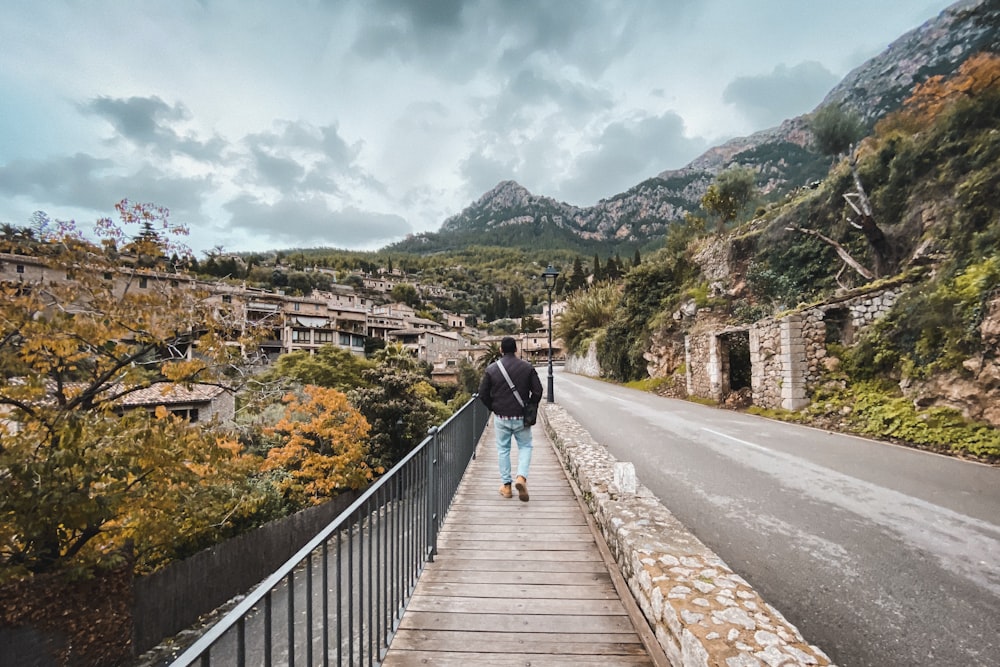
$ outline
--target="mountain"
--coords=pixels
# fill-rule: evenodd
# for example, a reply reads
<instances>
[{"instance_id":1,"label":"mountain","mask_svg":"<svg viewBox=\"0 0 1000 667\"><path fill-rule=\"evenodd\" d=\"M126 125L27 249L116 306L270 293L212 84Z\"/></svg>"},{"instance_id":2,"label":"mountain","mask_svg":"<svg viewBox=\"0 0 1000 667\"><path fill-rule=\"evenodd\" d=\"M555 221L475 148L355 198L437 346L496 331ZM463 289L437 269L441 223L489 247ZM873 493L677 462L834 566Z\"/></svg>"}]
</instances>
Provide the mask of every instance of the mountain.
<instances>
[{"instance_id":1,"label":"mountain","mask_svg":"<svg viewBox=\"0 0 1000 667\"><path fill-rule=\"evenodd\" d=\"M389 248L396 251L431 252L460 248L475 244L536 248L563 248L586 252L630 249L645 246L663 237L669 225L700 209L700 199L716 175L728 167L737 165L755 169L762 193L774 198L824 177L829 169L829 158L810 150L811 135L806 114L746 137L735 138L709 150L681 169L665 171L615 196L600 201L592 207L577 207L532 193L513 181L503 181L461 212L445 221L439 233L419 234ZM885 51L849 73L826 97L819 107L837 103L857 113L869 127L902 104L915 85L933 76L951 74L971 55L981 51L1000 51L1000 0L961 0L928 22L896 39Z\"/></svg>"}]
</instances>

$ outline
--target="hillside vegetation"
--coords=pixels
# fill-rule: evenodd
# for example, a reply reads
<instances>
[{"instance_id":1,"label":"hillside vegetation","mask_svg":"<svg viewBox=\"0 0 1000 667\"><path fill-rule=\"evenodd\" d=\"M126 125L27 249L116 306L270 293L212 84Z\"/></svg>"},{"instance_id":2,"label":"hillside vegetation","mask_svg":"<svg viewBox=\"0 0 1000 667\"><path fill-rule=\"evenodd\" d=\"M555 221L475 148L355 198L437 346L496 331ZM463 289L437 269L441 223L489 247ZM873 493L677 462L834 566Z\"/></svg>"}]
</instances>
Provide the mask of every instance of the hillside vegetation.
<instances>
[{"instance_id":1,"label":"hillside vegetation","mask_svg":"<svg viewBox=\"0 0 1000 667\"><path fill-rule=\"evenodd\" d=\"M603 373L622 382L647 377L650 347L657 341L661 375L682 372L681 338L694 324L691 318L674 316L683 305L712 309L711 318L741 325L880 280L908 285L889 315L866 331L851 348L830 347L841 362L805 413L786 416L934 448L991 459L1000 458L1000 436L994 426L976 424L943 405L956 404L940 394L943 387L964 383L985 402L997 401L996 319L1000 313L1000 220L995 195L1000 185L1000 57L982 54L967 61L953 78L934 77L916 89L901 110L883 119L849 156L836 162L818 187L796 190L782 201L758 210L754 218L721 234L705 232L712 227L704 216L689 216L685 223L670 229L665 246L625 276L615 311L603 324L582 334L572 313L564 321L562 336L580 346L595 340ZM874 222L885 237L881 249L848 220L856 215L845 199L858 189L852 166L872 205ZM881 267L868 279L846 265L836 246L863 268ZM967 413L980 419L990 408L972 405Z\"/></svg>"}]
</instances>

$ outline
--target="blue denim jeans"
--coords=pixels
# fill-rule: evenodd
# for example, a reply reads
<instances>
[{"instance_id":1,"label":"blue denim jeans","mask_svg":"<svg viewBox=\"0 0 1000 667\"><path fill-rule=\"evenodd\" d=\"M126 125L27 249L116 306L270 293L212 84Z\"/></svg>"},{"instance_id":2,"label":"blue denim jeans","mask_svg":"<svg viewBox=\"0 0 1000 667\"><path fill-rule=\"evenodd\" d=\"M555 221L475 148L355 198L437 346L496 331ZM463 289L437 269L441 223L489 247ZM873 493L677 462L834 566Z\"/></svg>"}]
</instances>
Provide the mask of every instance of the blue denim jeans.
<instances>
[{"instance_id":1,"label":"blue denim jeans","mask_svg":"<svg viewBox=\"0 0 1000 667\"><path fill-rule=\"evenodd\" d=\"M532 438L531 427L524 426L522 418L505 419L495 415L494 420L495 439L498 453L499 469L502 483L507 484L512 482L511 469L511 438L516 439L518 464L517 474L527 479L532 455Z\"/></svg>"}]
</instances>

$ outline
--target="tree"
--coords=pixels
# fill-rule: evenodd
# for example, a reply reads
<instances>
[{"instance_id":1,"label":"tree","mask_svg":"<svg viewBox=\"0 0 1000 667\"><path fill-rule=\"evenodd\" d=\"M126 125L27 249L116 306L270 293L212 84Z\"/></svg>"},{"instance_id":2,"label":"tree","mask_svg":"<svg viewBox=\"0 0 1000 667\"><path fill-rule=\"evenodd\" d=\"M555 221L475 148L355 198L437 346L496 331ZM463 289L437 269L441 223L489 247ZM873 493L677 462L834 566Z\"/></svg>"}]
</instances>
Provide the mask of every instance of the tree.
<instances>
[{"instance_id":1,"label":"tree","mask_svg":"<svg viewBox=\"0 0 1000 667\"><path fill-rule=\"evenodd\" d=\"M823 107L813 114L809 122L810 129L813 135L815 148L822 154L836 158L849 152L852 146L864 136L865 132L863 124L857 115L846 111L839 105L830 104Z\"/></svg>"},{"instance_id":2,"label":"tree","mask_svg":"<svg viewBox=\"0 0 1000 667\"><path fill-rule=\"evenodd\" d=\"M574 292L583 289L587 286L586 274L583 268L581 257L577 256L574 260L573 265L565 286L565 292Z\"/></svg>"},{"instance_id":3,"label":"tree","mask_svg":"<svg viewBox=\"0 0 1000 667\"><path fill-rule=\"evenodd\" d=\"M609 281L615 281L622 277L624 272L622 259L617 252L614 258L609 258L605 268L605 278Z\"/></svg>"},{"instance_id":4,"label":"tree","mask_svg":"<svg viewBox=\"0 0 1000 667\"><path fill-rule=\"evenodd\" d=\"M532 333L536 332L545 326L540 320L532 316L527 316L521 319L521 330L526 333Z\"/></svg>"},{"instance_id":5,"label":"tree","mask_svg":"<svg viewBox=\"0 0 1000 667\"><path fill-rule=\"evenodd\" d=\"M605 276L604 270L602 269L599 257L597 253L595 253L593 259L593 263L592 278L594 282L598 282L603 280Z\"/></svg>"},{"instance_id":6,"label":"tree","mask_svg":"<svg viewBox=\"0 0 1000 667\"><path fill-rule=\"evenodd\" d=\"M485 370L489 365L503 356L500 346L497 342L491 341L487 346L485 353L479 360L478 365L480 371L485 372Z\"/></svg>"},{"instance_id":7,"label":"tree","mask_svg":"<svg viewBox=\"0 0 1000 667\"><path fill-rule=\"evenodd\" d=\"M415 370L418 366L418 362L414 356L402 343L396 342L392 342L387 344L373 355L375 360L379 366L389 367L409 371Z\"/></svg>"},{"instance_id":8,"label":"tree","mask_svg":"<svg viewBox=\"0 0 1000 667\"><path fill-rule=\"evenodd\" d=\"M283 398L286 408L283 418L272 427L265 429L266 434L279 436L283 442L267 452L264 470L280 470L288 474L278 483L278 489L297 505L320 504L343 490L362 488L371 482L376 472L366 461L369 425L361 413L349 405L346 395L339 391L307 384L301 394L291 393Z\"/></svg>"},{"instance_id":9,"label":"tree","mask_svg":"<svg viewBox=\"0 0 1000 667\"><path fill-rule=\"evenodd\" d=\"M313 353L304 350L300 350L281 355L261 378L264 382L291 379L303 385L313 385L346 391L363 384L363 372L373 367L373 363L342 348L329 344L321 347Z\"/></svg>"},{"instance_id":10,"label":"tree","mask_svg":"<svg viewBox=\"0 0 1000 667\"><path fill-rule=\"evenodd\" d=\"M621 291L613 284L602 284L584 292L578 292L570 297L555 329L554 333L565 342L567 349L575 353L584 352L584 344L612 320L621 297Z\"/></svg>"},{"instance_id":11,"label":"tree","mask_svg":"<svg viewBox=\"0 0 1000 667\"><path fill-rule=\"evenodd\" d=\"M516 286L510 288L508 303L507 316L513 318L520 318L524 316L526 307L524 296Z\"/></svg>"},{"instance_id":12,"label":"tree","mask_svg":"<svg viewBox=\"0 0 1000 667\"><path fill-rule=\"evenodd\" d=\"M864 126L856 115L847 112L837 105L829 105L814 113L810 123L818 150L837 159L846 152L849 156L849 164L855 190L844 194L844 198L857 217L847 219L852 226L861 230L873 251L875 258L874 276L879 277L884 275L891 262L892 250L882 230L876 222L873 209L857 170L857 160L854 150L854 144L864 135ZM835 247L839 255L843 258L846 251ZM861 265L852 259L852 265ZM825 239L821 234L818 238Z\"/></svg>"},{"instance_id":13,"label":"tree","mask_svg":"<svg viewBox=\"0 0 1000 667\"><path fill-rule=\"evenodd\" d=\"M424 375L414 370L418 365L410 356L412 366L408 367L385 362L363 374L368 386L351 391L349 395L352 404L356 406L371 425L370 456L374 465L390 468L424 439L430 427L447 417L449 413L445 405L435 400L437 394Z\"/></svg>"},{"instance_id":14,"label":"tree","mask_svg":"<svg viewBox=\"0 0 1000 667\"><path fill-rule=\"evenodd\" d=\"M407 283L399 283L393 287L390 294L392 299L397 302L406 304L412 307L416 307L420 302L419 293L414 285Z\"/></svg>"},{"instance_id":15,"label":"tree","mask_svg":"<svg viewBox=\"0 0 1000 667\"><path fill-rule=\"evenodd\" d=\"M701 207L711 214L717 216L717 232L722 234L727 224L735 220L749 204L756 195L755 173L752 169L735 167L720 173L701 199Z\"/></svg>"},{"instance_id":16,"label":"tree","mask_svg":"<svg viewBox=\"0 0 1000 667\"><path fill-rule=\"evenodd\" d=\"M641 256L638 247L635 251L632 261L632 268L639 266L641 262Z\"/></svg>"},{"instance_id":17,"label":"tree","mask_svg":"<svg viewBox=\"0 0 1000 667\"><path fill-rule=\"evenodd\" d=\"M231 472L239 459L232 446L207 427L189 432L167 415L122 414L124 398L144 388L207 383L234 390L248 361L240 350L257 349L255 333L225 319L205 293L162 275L119 266L106 257L101 245L83 240L68 223L61 223L38 248L38 254L61 279L31 284L3 283L0 304L0 410L5 418L0 429L0 479L5 479L0 497L0 559L38 573L79 557L98 562L125 536L141 536L151 544L148 516L163 516L155 504L176 508L176 530L190 537L197 533L195 516L222 527L235 519L239 484L226 492L227 502L206 502L203 508L179 507L213 486L212 478L234 485ZM146 220L163 224L166 210L122 201L116 206L123 226ZM123 229L105 218L96 225L99 241L125 239Z\"/></svg>"}]
</instances>

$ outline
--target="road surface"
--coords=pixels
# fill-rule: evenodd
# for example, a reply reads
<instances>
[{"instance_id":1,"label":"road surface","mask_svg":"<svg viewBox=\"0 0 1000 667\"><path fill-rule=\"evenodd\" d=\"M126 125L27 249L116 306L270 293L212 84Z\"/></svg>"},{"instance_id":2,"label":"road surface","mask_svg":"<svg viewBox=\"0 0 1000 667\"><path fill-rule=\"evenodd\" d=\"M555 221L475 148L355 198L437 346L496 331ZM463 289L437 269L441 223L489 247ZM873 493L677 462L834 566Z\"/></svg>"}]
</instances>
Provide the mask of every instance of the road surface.
<instances>
[{"instance_id":1,"label":"road surface","mask_svg":"<svg viewBox=\"0 0 1000 667\"><path fill-rule=\"evenodd\" d=\"M632 390L556 370L555 399L620 461L633 461L640 480L686 525L841 667L1000 665L1000 469L901 447L765 419Z\"/></svg>"}]
</instances>

